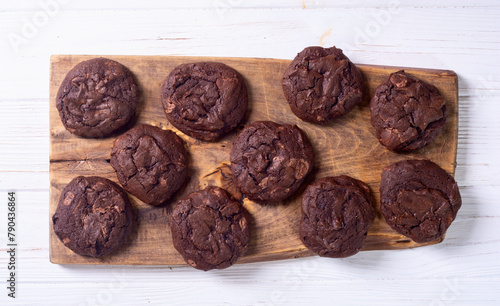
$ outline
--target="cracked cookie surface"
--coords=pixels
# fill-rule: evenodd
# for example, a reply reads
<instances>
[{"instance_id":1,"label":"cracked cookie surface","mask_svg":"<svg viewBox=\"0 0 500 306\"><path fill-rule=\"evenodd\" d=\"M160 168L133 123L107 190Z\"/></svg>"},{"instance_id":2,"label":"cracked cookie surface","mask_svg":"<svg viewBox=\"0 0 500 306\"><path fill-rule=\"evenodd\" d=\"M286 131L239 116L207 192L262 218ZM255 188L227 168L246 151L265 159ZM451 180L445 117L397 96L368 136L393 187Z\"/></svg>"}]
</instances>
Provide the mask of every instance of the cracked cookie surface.
<instances>
[{"instance_id":1,"label":"cracked cookie surface","mask_svg":"<svg viewBox=\"0 0 500 306\"><path fill-rule=\"evenodd\" d=\"M399 71L391 74L387 80L376 88L375 93L370 102L371 122L376 131L379 142L390 150L398 152L407 152L417 150L431 143L443 129L446 121L446 110L445 101L436 87L420 80L402 71Z\"/></svg>"},{"instance_id":2,"label":"cracked cookie surface","mask_svg":"<svg viewBox=\"0 0 500 306\"><path fill-rule=\"evenodd\" d=\"M308 186L302 196L302 214L300 226L300 237L305 246L320 256L338 258L351 256L357 253L363 246L369 228L375 217L375 212L371 199L369 187L363 182L347 176L321 178Z\"/></svg>"},{"instance_id":3,"label":"cracked cookie surface","mask_svg":"<svg viewBox=\"0 0 500 306\"><path fill-rule=\"evenodd\" d=\"M63 190L55 213L52 218L54 231L63 244L79 255L98 257L110 254L125 243L135 224L133 209L126 194L116 183L101 177L86 177L80 176L73 179Z\"/></svg>"},{"instance_id":4,"label":"cracked cookie surface","mask_svg":"<svg viewBox=\"0 0 500 306\"><path fill-rule=\"evenodd\" d=\"M419 243L423 243L433 241L442 237L455 218L458 211L461 206L461 198L457 184L450 175L436 164L428 160L408 160L395 163L384 169L382 173L380 189L381 203L381 210L387 222L393 229Z\"/></svg>"},{"instance_id":5,"label":"cracked cookie surface","mask_svg":"<svg viewBox=\"0 0 500 306\"><path fill-rule=\"evenodd\" d=\"M199 270L223 269L232 265L246 252L250 237L249 219L248 214L241 204L235 200L222 188L210 186L202 190L194 192L181 199L174 208L170 216L170 224L174 246L188 264Z\"/></svg>"},{"instance_id":6,"label":"cracked cookie surface","mask_svg":"<svg viewBox=\"0 0 500 306\"><path fill-rule=\"evenodd\" d=\"M343 54L342 50L337 48L307 47L297 55L285 71L282 80L283 91L293 113L302 120L315 123L324 124L333 119L344 115L351 111L357 104L361 103L364 90L364 85L362 75L356 66Z\"/></svg>"},{"instance_id":7,"label":"cracked cookie surface","mask_svg":"<svg viewBox=\"0 0 500 306\"><path fill-rule=\"evenodd\" d=\"M123 65L115 61L104 58L96 58L79 63L70 70L60 85L56 99L56 104L62 123L69 132L82 137L95 138L107 137L127 124L133 116L139 101L140 91L131 72Z\"/></svg>"},{"instance_id":8,"label":"cracked cookie surface","mask_svg":"<svg viewBox=\"0 0 500 306\"><path fill-rule=\"evenodd\" d=\"M147 204L156 206L165 203L184 183L187 177L188 157L182 139L173 132L148 125L140 125L131 129L116 139L113 145L110 162L116 173L119 181L123 188Z\"/></svg>"},{"instance_id":9,"label":"cracked cookie surface","mask_svg":"<svg viewBox=\"0 0 500 306\"><path fill-rule=\"evenodd\" d=\"M248 101L247 88L242 76L234 69L224 64L215 62L201 62L195 63L181 64L174 69L165 80L162 87L162 101L165 114L170 123L189 136L206 141L215 141L231 130L235 128L243 118L247 109Z\"/></svg>"},{"instance_id":10,"label":"cracked cookie surface","mask_svg":"<svg viewBox=\"0 0 500 306\"><path fill-rule=\"evenodd\" d=\"M241 131L233 145L230 157L232 174L236 184L243 194L252 200L260 203L273 202L284 200L296 191L313 168L315 157L313 149L307 137L297 126L286 124L281 125L270 121L257 121L246 127Z\"/></svg>"}]
</instances>

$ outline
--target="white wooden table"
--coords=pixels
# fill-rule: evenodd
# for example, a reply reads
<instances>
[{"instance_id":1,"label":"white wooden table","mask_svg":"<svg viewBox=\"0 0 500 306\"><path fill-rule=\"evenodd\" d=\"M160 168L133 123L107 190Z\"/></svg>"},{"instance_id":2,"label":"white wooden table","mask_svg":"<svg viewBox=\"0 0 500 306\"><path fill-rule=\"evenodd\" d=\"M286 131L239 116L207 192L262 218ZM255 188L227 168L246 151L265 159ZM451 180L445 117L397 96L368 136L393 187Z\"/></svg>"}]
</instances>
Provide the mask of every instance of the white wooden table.
<instances>
[{"instance_id":1,"label":"white wooden table","mask_svg":"<svg viewBox=\"0 0 500 306\"><path fill-rule=\"evenodd\" d=\"M322 1L242 1L238 0L174 1L83 1L51 0L31 1L1 0L0 7L0 281L0 305L23 304L76 305L196 304L276 305L307 304L417 304L440 305L475 304L500 304L500 144L500 2L455 0L415 2L352 0L345 4ZM274 262L237 265L222 271L203 272L187 267L101 266L63 266L51 264L48 259L49 216L48 212L49 186L48 162L49 148L48 107L49 55L54 54L89 54L172 55L291 58L298 52L309 45L338 46L356 63L433 68L454 70L459 76L459 138L456 176L463 199L463 205L443 242L435 246L399 251L370 251L345 259L327 259L316 257ZM7 190L16 190L18 197L17 239L18 243L16 300L7 297Z\"/></svg>"}]
</instances>

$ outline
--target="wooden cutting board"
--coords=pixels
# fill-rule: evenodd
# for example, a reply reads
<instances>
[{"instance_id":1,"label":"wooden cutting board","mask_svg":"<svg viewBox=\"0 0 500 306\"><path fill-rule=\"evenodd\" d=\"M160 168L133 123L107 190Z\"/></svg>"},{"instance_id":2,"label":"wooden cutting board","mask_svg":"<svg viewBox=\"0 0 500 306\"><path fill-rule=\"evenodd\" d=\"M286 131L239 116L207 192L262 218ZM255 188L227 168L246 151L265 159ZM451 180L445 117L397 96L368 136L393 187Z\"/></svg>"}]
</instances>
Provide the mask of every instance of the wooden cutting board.
<instances>
[{"instance_id":1,"label":"wooden cutting board","mask_svg":"<svg viewBox=\"0 0 500 306\"><path fill-rule=\"evenodd\" d=\"M409 73L436 86L447 101L448 119L444 131L432 144L414 153L400 154L390 152L377 141L374 130L370 123L369 100L375 89L391 73L403 68L382 66L357 65L363 74L370 94L365 96L363 103L345 116L323 126L302 122L290 110L281 90L281 76L291 60L244 58L183 57L159 56L104 56L126 65L135 75L142 90L142 98L136 113L136 120L130 126L143 123L173 130L185 140L191 155L190 181L174 196L173 203L190 192L212 185L224 187L234 195L238 193L232 183L229 166L229 153L238 131L232 132L217 143L206 143L187 136L170 125L163 112L159 90L164 79L174 67L182 63L201 61L216 61L224 63L238 70L246 80L249 91L249 108L240 129L245 125L258 120L267 120L298 125L309 137L316 153L316 161L313 173L309 175L302 187L290 199L275 205L258 205L244 198L243 205L251 213L253 226L251 241L247 252L237 263L243 263L284 259L313 255L300 241L298 231L300 216L300 197L306 185L321 177L345 174L364 181L370 186L377 211L377 216L369 231L363 250L389 250L410 248L439 243L439 241L423 244L416 243L392 230L385 221L379 210L379 182L382 169L391 163L406 159L421 158L430 159L454 176L457 147L458 123L458 87L457 76L453 71L426 69L404 68ZM58 88L67 72L77 63L97 56L77 55L55 55L51 57L50 84L50 218L55 211L61 191L74 177L95 175L118 181L109 162L111 149L114 138L98 139L84 139L67 132L61 123L55 104ZM63 245L54 234L50 220L50 259L52 263L67 264L184 265L184 261L172 245L169 220L172 204L161 207L152 207L129 195L138 215L138 226L127 245L112 255L97 259L77 255Z\"/></svg>"}]
</instances>

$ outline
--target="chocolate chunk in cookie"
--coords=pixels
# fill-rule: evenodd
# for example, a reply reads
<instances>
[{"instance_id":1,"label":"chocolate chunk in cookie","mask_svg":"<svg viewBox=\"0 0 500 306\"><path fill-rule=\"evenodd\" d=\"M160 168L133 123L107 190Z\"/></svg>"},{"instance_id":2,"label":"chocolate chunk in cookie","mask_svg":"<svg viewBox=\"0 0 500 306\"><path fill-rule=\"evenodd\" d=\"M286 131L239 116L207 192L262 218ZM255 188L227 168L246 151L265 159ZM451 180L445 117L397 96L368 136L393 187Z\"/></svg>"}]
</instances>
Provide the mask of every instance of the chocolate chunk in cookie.
<instances>
[{"instance_id":1,"label":"chocolate chunk in cookie","mask_svg":"<svg viewBox=\"0 0 500 306\"><path fill-rule=\"evenodd\" d=\"M377 137L381 144L393 151L400 152L407 152L417 150L431 143L443 129L446 121L446 110L445 101L436 87L420 80L402 71L399 71L391 74L387 80L378 86L370 102L371 122L376 131Z\"/></svg>"},{"instance_id":2,"label":"chocolate chunk in cookie","mask_svg":"<svg viewBox=\"0 0 500 306\"><path fill-rule=\"evenodd\" d=\"M229 196L225 190L218 187L210 186L202 190L194 192L181 199L174 208L170 216L170 224L174 246L188 264L199 270L223 269L232 265L246 252L250 237L249 219L248 214L241 204Z\"/></svg>"},{"instance_id":3,"label":"chocolate chunk in cookie","mask_svg":"<svg viewBox=\"0 0 500 306\"><path fill-rule=\"evenodd\" d=\"M453 221L461 205L461 198L457 184L449 174L433 162L426 160L407 160L392 164L383 170L380 187L381 205L381 210L387 222L393 229L419 243L426 243L443 237L446 231Z\"/></svg>"},{"instance_id":4,"label":"chocolate chunk in cookie","mask_svg":"<svg viewBox=\"0 0 500 306\"><path fill-rule=\"evenodd\" d=\"M244 128L234 143L230 156L233 179L242 193L252 200L261 203L282 201L288 197L296 191L313 168L315 157L313 149L307 137L298 127L287 124L282 125L269 121L258 121Z\"/></svg>"},{"instance_id":5,"label":"chocolate chunk in cookie","mask_svg":"<svg viewBox=\"0 0 500 306\"><path fill-rule=\"evenodd\" d=\"M243 118L247 108L248 98L246 85L241 75L234 69L221 63L213 62L181 64L173 70L165 80L162 89L162 98L163 106L166 116L170 123L184 133L194 138L206 141L215 141L238 125Z\"/></svg>"},{"instance_id":6,"label":"chocolate chunk in cookie","mask_svg":"<svg viewBox=\"0 0 500 306\"><path fill-rule=\"evenodd\" d=\"M66 247L80 255L98 257L110 254L125 243L135 224L133 209L125 192L116 183L101 177L86 177L80 176L73 179L63 190L55 213L52 218L54 232Z\"/></svg>"},{"instance_id":7,"label":"chocolate chunk in cookie","mask_svg":"<svg viewBox=\"0 0 500 306\"><path fill-rule=\"evenodd\" d=\"M165 203L184 183L187 177L188 157L182 139L173 132L148 125L140 125L131 129L116 139L113 145L111 156L111 165L115 170L119 181L123 188L147 204L156 206Z\"/></svg>"},{"instance_id":8,"label":"chocolate chunk in cookie","mask_svg":"<svg viewBox=\"0 0 500 306\"><path fill-rule=\"evenodd\" d=\"M134 114L139 101L140 91L131 72L123 65L115 61L104 58L96 58L79 63L71 70L70 70L62 82L58 91L56 99L56 106L63 124L68 131L79 136L91 138L107 137L127 124Z\"/></svg>"},{"instance_id":9,"label":"chocolate chunk in cookie","mask_svg":"<svg viewBox=\"0 0 500 306\"><path fill-rule=\"evenodd\" d=\"M335 177L326 177L318 180L308 186L302 196L302 216L300 226L300 237L305 246L320 256L336 258L352 256L362 248L369 228L375 217L375 212L371 201L369 187L363 182L347 176L339 176Z\"/></svg>"},{"instance_id":10,"label":"chocolate chunk in cookie","mask_svg":"<svg viewBox=\"0 0 500 306\"><path fill-rule=\"evenodd\" d=\"M344 115L352 110L357 104L361 103L364 90L364 85L362 75L356 66L343 54L342 50L337 48L307 47L297 55L285 71L282 81L283 92L294 114L302 120L315 123L324 124L333 119Z\"/></svg>"}]
</instances>

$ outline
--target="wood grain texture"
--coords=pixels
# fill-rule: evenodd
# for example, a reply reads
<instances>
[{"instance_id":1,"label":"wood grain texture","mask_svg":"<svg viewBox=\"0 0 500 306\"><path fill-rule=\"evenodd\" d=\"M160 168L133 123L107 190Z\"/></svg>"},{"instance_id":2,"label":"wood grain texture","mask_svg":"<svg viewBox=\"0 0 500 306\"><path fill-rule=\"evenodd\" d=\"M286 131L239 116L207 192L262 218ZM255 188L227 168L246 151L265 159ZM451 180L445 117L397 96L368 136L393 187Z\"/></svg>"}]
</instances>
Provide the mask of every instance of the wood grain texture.
<instances>
[{"instance_id":1,"label":"wood grain texture","mask_svg":"<svg viewBox=\"0 0 500 306\"><path fill-rule=\"evenodd\" d=\"M290 60L235 58L144 56L105 56L125 64L136 76L143 93L136 120L131 125L145 123L173 130L184 139L190 152L191 166L189 183L173 198L172 203L186 194L209 185L221 186L237 194L230 178L229 153L237 132L232 132L217 143L207 143L188 137L171 126L164 116L160 98L160 89L162 81L174 67L182 63L201 61L217 61L222 62L238 70L246 80L249 91L249 106L244 125L261 119L297 124L309 136L317 156L314 171L295 195L278 205L258 205L244 198L243 204L253 217L252 239L247 254L237 263L243 263L290 258L313 255L301 244L298 234L298 225L300 218L300 195L308 183L320 177L344 174L363 180L370 186L377 208L377 217L369 232L363 250L402 249L437 243L419 244L393 231L383 219L378 208L380 175L382 168L396 161L411 158L427 158L437 163L449 173L454 174L457 144L458 92L457 76L453 71L405 68L406 72L435 85L446 99L449 116L444 132L428 147L410 154L398 154L390 152L378 143L370 123L368 101L376 86L386 79L389 74L402 68L381 66L359 65L368 86L368 92L362 104L347 115L323 127L303 122L292 114L282 93L280 79ZM115 174L109 163L109 155L114 138L98 139L84 139L73 135L64 129L55 106L55 95L64 76L76 63L96 56L68 55L58 55L51 58L50 93L50 215L54 213L61 191L70 180L79 175L99 175L117 182ZM180 265L185 263L173 247L168 222L171 206L153 207L145 204L133 196L129 196L138 213L139 226L127 245L115 254L98 259L79 256L68 249L58 240L50 225L50 259L53 263L66 264Z\"/></svg>"}]
</instances>

